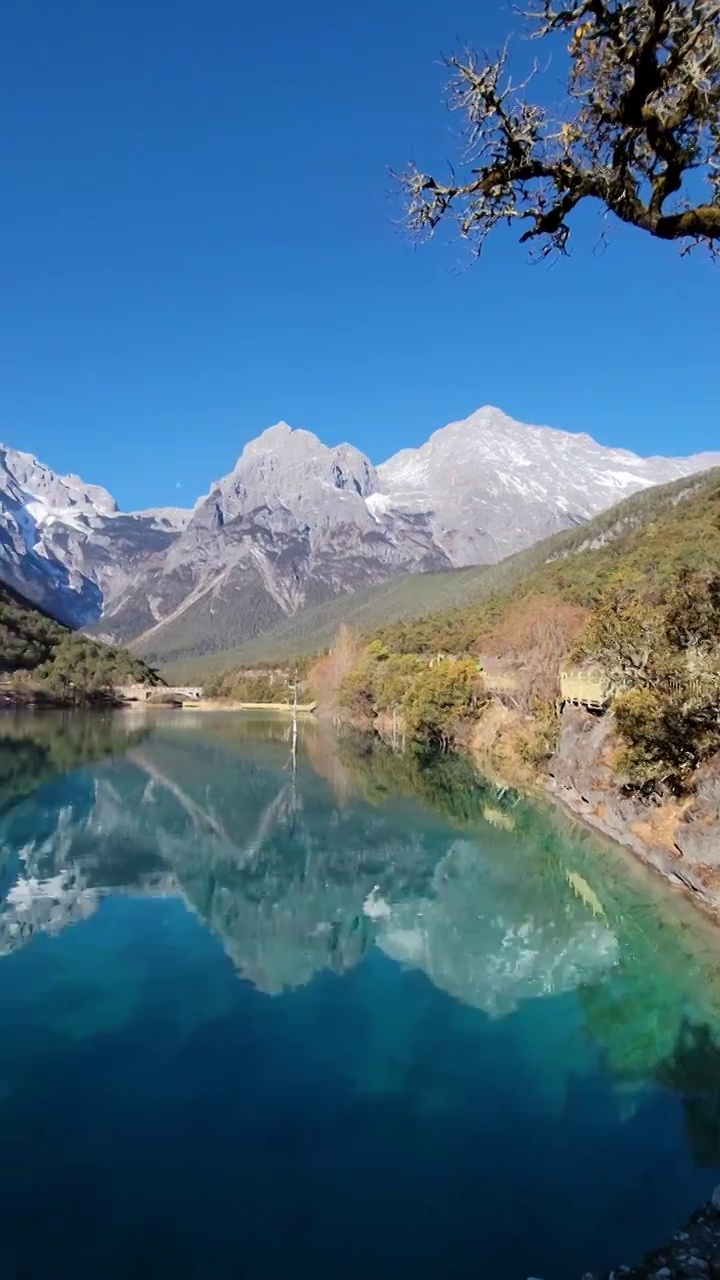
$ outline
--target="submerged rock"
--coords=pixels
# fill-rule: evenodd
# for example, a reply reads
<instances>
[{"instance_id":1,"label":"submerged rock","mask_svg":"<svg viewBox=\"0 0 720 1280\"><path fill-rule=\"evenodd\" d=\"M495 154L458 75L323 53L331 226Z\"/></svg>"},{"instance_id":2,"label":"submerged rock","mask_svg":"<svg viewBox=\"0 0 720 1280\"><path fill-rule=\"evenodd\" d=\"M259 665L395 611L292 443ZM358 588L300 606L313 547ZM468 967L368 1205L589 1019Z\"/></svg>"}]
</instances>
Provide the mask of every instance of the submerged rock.
<instances>
[{"instance_id":1,"label":"submerged rock","mask_svg":"<svg viewBox=\"0 0 720 1280\"><path fill-rule=\"evenodd\" d=\"M685 1277L720 1276L720 1186L718 1186L705 1206L695 1212L683 1229L675 1234L671 1243L651 1251L640 1264L634 1267L623 1266L607 1273L585 1273L580 1280L614 1280L621 1275L630 1280L681 1280Z\"/></svg>"}]
</instances>

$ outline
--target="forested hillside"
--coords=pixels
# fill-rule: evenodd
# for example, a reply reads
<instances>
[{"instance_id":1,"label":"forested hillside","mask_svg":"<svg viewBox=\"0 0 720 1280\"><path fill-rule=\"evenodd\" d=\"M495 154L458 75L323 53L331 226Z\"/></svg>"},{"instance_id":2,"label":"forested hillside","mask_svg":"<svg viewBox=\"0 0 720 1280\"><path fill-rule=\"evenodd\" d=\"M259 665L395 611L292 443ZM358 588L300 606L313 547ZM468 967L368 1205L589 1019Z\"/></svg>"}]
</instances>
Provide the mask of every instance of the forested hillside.
<instances>
[{"instance_id":1,"label":"forested hillside","mask_svg":"<svg viewBox=\"0 0 720 1280\"><path fill-rule=\"evenodd\" d=\"M125 649L103 643L71 631L49 615L38 609L10 587L0 583L0 677L6 679L11 676L22 682L24 678L54 696L75 699L99 694L116 684L133 683L159 683L159 677L146 663Z\"/></svg>"},{"instance_id":2,"label":"forested hillside","mask_svg":"<svg viewBox=\"0 0 720 1280\"><path fill-rule=\"evenodd\" d=\"M536 769L552 756L558 726L559 670L568 661L594 664L610 684L620 736L617 767L627 786L643 791L686 792L699 765L720 748L720 471L640 495L582 528L555 538L492 569L445 576L449 584L461 582L463 604L441 583L443 599L453 605L359 631L342 624L326 654L321 651L307 675L308 687L326 714L369 726L388 723L416 741L439 746L470 740L489 703L491 663L499 663L506 696L523 726L515 744L524 763ZM232 696L242 670L217 682L220 695ZM415 584L407 579L394 599L406 601ZM380 601L387 607L390 591Z\"/></svg>"},{"instance_id":3,"label":"forested hillside","mask_svg":"<svg viewBox=\"0 0 720 1280\"><path fill-rule=\"evenodd\" d=\"M328 649L343 622L362 635L382 634L407 651L419 648L463 648L502 613L508 603L528 595L555 593L585 606L591 603L601 586L619 567L659 583L670 578L679 567L698 568L718 561L720 533L715 523L720 505L720 468L702 474L638 493L585 524L556 535L496 565L400 577L378 587L307 609L255 640L230 650L168 666L169 673L180 679L198 679L235 667L286 661Z\"/></svg>"}]
</instances>

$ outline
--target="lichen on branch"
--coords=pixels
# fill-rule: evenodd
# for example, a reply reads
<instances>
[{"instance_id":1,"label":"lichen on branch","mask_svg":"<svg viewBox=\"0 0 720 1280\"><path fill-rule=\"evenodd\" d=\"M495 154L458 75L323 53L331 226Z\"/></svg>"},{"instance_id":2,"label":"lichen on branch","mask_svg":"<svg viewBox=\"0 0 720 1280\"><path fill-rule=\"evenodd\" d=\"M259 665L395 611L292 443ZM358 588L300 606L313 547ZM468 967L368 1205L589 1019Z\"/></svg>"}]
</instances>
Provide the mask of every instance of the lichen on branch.
<instances>
[{"instance_id":1,"label":"lichen on branch","mask_svg":"<svg viewBox=\"0 0 720 1280\"><path fill-rule=\"evenodd\" d=\"M519 223L521 243L536 242L541 254L567 250L572 212L584 201L595 200L622 220L660 239L676 241L688 248L700 242L716 253L720 244L720 0L587 0L563 6L552 0L535 0L528 17L533 37L540 40L565 32L569 52L566 109L556 114L532 101L527 92L540 73L538 67L522 85L513 83L506 48L494 61L470 51L444 59L450 73L449 106L463 117L462 174L451 170L445 181L412 165L397 176L406 200L406 222L414 234L427 237L441 222L453 222L478 252L496 225Z\"/></svg>"}]
</instances>

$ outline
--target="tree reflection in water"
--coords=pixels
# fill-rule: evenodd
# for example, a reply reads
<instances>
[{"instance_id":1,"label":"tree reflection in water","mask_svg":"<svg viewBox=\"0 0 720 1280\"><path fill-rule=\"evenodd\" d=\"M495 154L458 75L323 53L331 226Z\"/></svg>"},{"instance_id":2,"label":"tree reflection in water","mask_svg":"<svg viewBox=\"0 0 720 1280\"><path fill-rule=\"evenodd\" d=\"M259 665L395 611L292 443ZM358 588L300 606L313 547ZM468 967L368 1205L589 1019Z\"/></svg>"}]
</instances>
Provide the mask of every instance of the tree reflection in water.
<instances>
[{"instance_id":1,"label":"tree reflection in water","mask_svg":"<svg viewBox=\"0 0 720 1280\"><path fill-rule=\"evenodd\" d=\"M239 1213L238 1274L268 1274L255 1266L282 1233L257 1231L267 1204L328 1251L310 1274L329 1275L351 1237L353 1273L440 1275L457 1242L474 1275L478 1241L493 1252L487 1274L573 1276L611 1250L631 1261L706 1195L703 1170L720 1161L720 952L695 914L659 883L631 872L626 859L546 807L478 776L467 760L394 753L376 741L343 742L304 723L295 762L287 722L169 714L151 722L90 720L9 725L0 747L6 806L0 814L0 943L0 979L16 1031L4 1037L1 1107L10 1183L6 1214L17 1244L23 1204L29 1204L27 1249L35 1249L37 1217L55 1202L83 1207L82 1186L69 1196L64 1161L76 1131L115 1178L116 1145L158 1160L144 1185L138 1164L127 1179L129 1214L122 1228L105 1218L123 1275L182 1269L194 1225L186 1206L207 1199L199 1213L228 1270ZM395 1254L390 1267L366 1226L380 1214ZM80 1081L78 1107L68 1126L64 1092L67 1082ZM33 1157L32 1194L20 1180ZM249 1238L258 1247L249 1264L243 1250Z\"/></svg>"},{"instance_id":2,"label":"tree reflection in water","mask_svg":"<svg viewBox=\"0 0 720 1280\"><path fill-rule=\"evenodd\" d=\"M672 1055L660 1061L653 1070L653 1077L660 1085L681 1093L685 1129L688 1145L695 1161L700 1167L712 1167L720 1165L720 1045L715 1033L708 1025L697 1025L684 1018Z\"/></svg>"},{"instance_id":3,"label":"tree reflection in water","mask_svg":"<svg viewBox=\"0 0 720 1280\"><path fill-rule=\"evenodd\" d=\"M302 985L323 968L345 973L376 945L465 1003L499 1015L530 999L575 990L589 1032L617 1079L654 1082L682 1094L690 1146L704 1166L720 1159L720 978L717 946L711 951L679 902L659 884L629 876L625 859L545 807L480 777L466 758L394 752L374 738L338 738L301 723L298 759L293 758L291 729L286 721L166 715L145 723L108 715L7 718L0 732L0 802L7 810L0 829L7 895L0 911L4 950L12 950L38 931L83 917L109 891L179 892L218 937L240 972L267 992ZM91 766L68 794L43 790L41 810L18 803L29 790L80 765Z\"/></svg>"}]
</instances>

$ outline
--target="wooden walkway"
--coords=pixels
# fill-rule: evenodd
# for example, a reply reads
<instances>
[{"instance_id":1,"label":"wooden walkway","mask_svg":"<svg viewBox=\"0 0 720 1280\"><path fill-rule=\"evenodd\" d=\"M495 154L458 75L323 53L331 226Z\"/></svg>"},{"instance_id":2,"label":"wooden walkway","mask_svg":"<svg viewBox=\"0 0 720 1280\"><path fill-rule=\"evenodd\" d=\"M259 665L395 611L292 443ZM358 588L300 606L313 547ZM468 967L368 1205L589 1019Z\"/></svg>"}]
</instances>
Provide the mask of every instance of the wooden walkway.
<instances>
[{"instance_id":1,"label":"wooden walkway","mask_svg":"<svg viewBox=\"0 0 720 1280\"><path fill-rule=\"evenodd\" d=\"M257 711L279 713L285 715L291 715L295 712L300 715L314 714L317 704L314 702L305 704L281 703L239 702L235 701L207 700L200 699L184 702L183 707L187 709L206 712L221 711Z\"/></svg>"}]
</instances>

